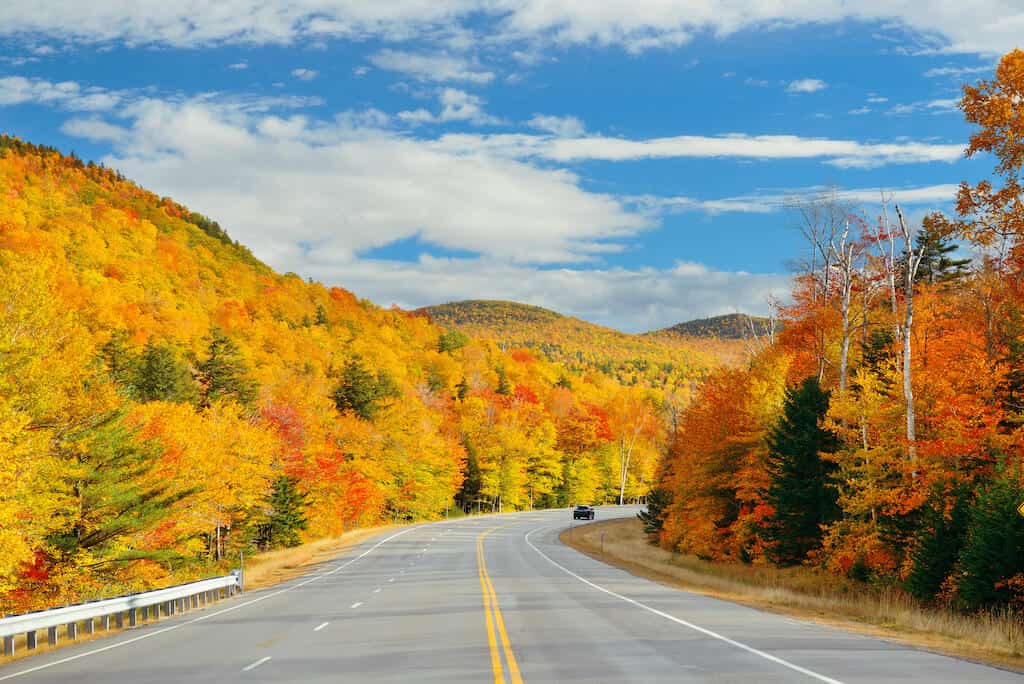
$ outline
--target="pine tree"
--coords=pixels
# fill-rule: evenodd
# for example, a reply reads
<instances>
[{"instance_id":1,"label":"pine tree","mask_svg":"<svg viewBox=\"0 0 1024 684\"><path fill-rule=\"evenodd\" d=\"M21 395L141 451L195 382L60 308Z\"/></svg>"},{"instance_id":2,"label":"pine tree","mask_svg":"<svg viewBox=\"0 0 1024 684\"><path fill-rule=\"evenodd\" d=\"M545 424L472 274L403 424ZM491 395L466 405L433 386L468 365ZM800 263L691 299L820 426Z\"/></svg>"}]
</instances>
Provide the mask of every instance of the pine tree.
<instances>
[{"instance_id":1,"label":"pine tree","mask_svg":"<svg viewBox=\"0 0 1024 684\"><path fill-rule=\"evenodd\" d=\"M128 335L126 331L118 330L113 333L109 340L102 345L100 355L110 376L121 388L130 393L134 393L134 383L137 365L139 360L137 355L132 351L128 344Z\"/></svg>"},{"instance_id":2,"label":"pine tree","mask_svg":"<svg viewBox=\"0 0 1024 684\"><path fill-rule=\"evenodd\" d=\"M762 534L769 543L769 555L775 564L788 565L803 562L810 551L821 546L822 526L838 518L837 492L830 482L836 465L822 458L821 454L834 452L838 447L838 436L820 426L829 406L829 393L822 389L816 378L812 377L805 380L800 387L787 390L783 414L768 436L768 467L771 479L765 501L775 509Z\"/></svg>"},{"instance_id":3,"label":"pine tree","mask_svg":"<svg viewBox=\"0 0 1024 684\"><path fill-rule=\"evenodd\" d=\"M281 476L274 482L273 487L266 499L268 512L265 521L257 525L256 544L264 549L283 547L294 547L301 544L300 532L306 529L307 523L305 512L308 506L308 494L300 491L297 486L297 479L287 476Z\"/></svg>"},{"instance_id":4,"label":"pine tree","mask_svg":"<svg viewBox=\"0 0 1024 684\"><path fill-rule=\"evenodd\" d=\"M165 345L157 345L150 340L136 365L133 384L135 389L135 395L140 402L163 401L182 403L195 401L197 395L197 389L186 366L177 360L173 351Z\"/></svg>"},{"instance_id":5,"label":"pine tree","mask_svg":"<svg viewBox=\"0 0 1024 684\"><path fill-rule=\"evenodd\" d=\"M953 571L962 548L966 531L970 490L962 485L949 493L938 487L921 510L917 530L910 555L911 569L903 585L910 594L923 601L932 601L942 588L943 583Z\"/></svg>"},{"instance_id":6,"label":"pine tree","mask_svg":"<svg viewBox=\"0 0 1024 684\"><path fill-rule=\"evenodd\" d=\"M450 353L459 349L467 345L469 341L469 337L461 331L452 329L440 335L438 345L439 352L444 353Z\"/></svg>"},{"instance_id":7,"label":"pine tree","mask_svg":"<svg viewBox=\"0 0 1024 684\"><path fill-rule=\"evenodd\" d=\"M647 496L647 504L646 509L639 512L637 516L642 522L645 533L649 535L652 543L658 543L657 537L663 526L666 510L672 501L672 495L670 490L662 488L653 488Z\"/></svg>"},{"instance_id":8,"label":"pine tree","mask_svg":"<svg viewBox=\"0 0 1024 684\"><path fill-rule=\"evenodd\" d=\"M208 405L216 400L229 399L248 405L254 402L258 394L256 383L247 377L249 370L237 344L219 329L215 327L211 332L211 338L207 351L206 359L200 362L198 366L203 385L203 404Z\"/></svg>"},{"instance_id":9,"label":"pine tree","mask_svg":"<svg viewBox=\"0 0 1024 684\"><path fill-rule=\"evenodd\" d=\"M916 283L939 284L948 284L953 283L967 275L971 259L959 259L952 256L959 248L931 222L926 221L916 237L915 252L921 254L921 259L915 279Z\"/></svg>"},{"instance_id":10,"label":"pine tree","mask_svg":"<svg viewBox=\"0 0 1024 684\"><path fill-rule=\"evenodd\" d=\"M329 322L326 309L323 305L318 303L316 306L315 315L315 324L319 326L327 326Z\"/></svg>"},{"instance_id":11,"label":"pine tree","mask_svg":"<svg viewBox=\"0 0 1024 684\"><path fill-rule=\"evenodd\" d=\"M479 500L482 489L482 477L475 449L472 444L464 440L467 456L465 471L465 475L461 489L456 498L464 511L470 512L474 504Z\"/></svg>"},{"instance_id":12,"label":"pine tree","mask_svg":"<svg viewBox=\"0 0 1024 684\"><path fill-rule=\"evenodd\" d=\"M456 398L461 401L467 399L470 389L467 379L463 377L456 387Z\"/></svg>"},{"instance_id":13,"label":"pine tree","mask_svg":"<svg viewBox=\"0 0 1024 684\"><path fill-rule=\"evenodd\" d=\"M998 476L981 491L970 509L967 533L957 570L957 598L962 607L968 610L975 610L1009 602L1012 597L1010 589L1001 583L1024 572L1024 518L1015 510L1024 500L1024 488L1004 473Z\"/></svg>"},{"instance_id":14,"label":"pine tree","mask_svg":"<svg viewBox=\"0 0 1024 684\"><path fill-rule=\"evenodd\" d=\"M498 377L498 384L495 392L500 395L510 395L512 390L504 367L499 367L497 371Z\"/></svg>"},{"instance_id":15,"label":"pine tree","mask_svg":"<svg viewBox=\"0 0 1024 684\"><path fill-rule=\"evenodd\" d=\"M339 412L351 411L364 420L372 420L388 399L397 398L400 394L399 388L385 371L379 370L375 377L363 364L360 356L354 355L346 363L339 383L330 395Z\"/></svg>"}]
</instances>

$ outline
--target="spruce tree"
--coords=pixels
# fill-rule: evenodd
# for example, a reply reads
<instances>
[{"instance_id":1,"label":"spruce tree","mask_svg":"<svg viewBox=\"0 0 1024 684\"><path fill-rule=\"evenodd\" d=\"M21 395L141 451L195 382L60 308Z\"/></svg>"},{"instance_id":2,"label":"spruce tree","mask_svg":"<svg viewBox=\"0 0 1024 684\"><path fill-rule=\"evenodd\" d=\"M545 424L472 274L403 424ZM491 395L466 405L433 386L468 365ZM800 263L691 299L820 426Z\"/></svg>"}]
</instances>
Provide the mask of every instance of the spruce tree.
<instances>
[{"instance_id":1,"label":"spruce tree","mask_svg":"<svg viewBox=\"0 0 1024 684\"><path fill-rule=\"evenodd\" d=\"M910 554L911 569L904 583L905 589L912 595L922 601L931 601L937 596L945 580L953 571L962 548L966 532L970 491L966 486L962 485L947 493L943 488L936 488L920 512L917 531L914 537Z\"/></svg>"},{"instance_id":2,"label":"spruce tree","mask_svg":"<svg viewBox=\"0 0 1024 684\"><path fill-rule=\"evenodd\" d=\"M177 359L173 351L167 345L157 345L150 340L138 361L135 371L134 386L136 396L140 402L165 401L182 403L195 401L197 395L197 389L186 366Z\"/></svg>"},{"instance_id":3,"label":"spruce tree","mask_svg":"<svg viewBox=\"0 0 1024 684\"><path fill-rule=\"evenodd\" d=\"M930 221L926 221L916 237L915 252L921 254L921 260L915 278L915 282L931 284L946 284L953 283L967 275L971 259L958 259L953 256L958 248L941 232Z\"/></svg>"},{"instance_id":4,"label":"spruce tree","mask_svg":"<svg viewBox=\"0 0 1024 684\"><path fill-rule=\"evenodd\" d=\"M470 389L469 384L466 378L464 376L456 387L456 398L461 401L467 399Z\"/></svg>"},{"instance_id":5,"label":"spruce tree","mask_svg":"<svg viewBox=\"0 0 1024 684\"><path fill-rule=\"evenodd\" d=\"M512 391L511 385L510 384L504 367L499 367L497 371L498 377L498 384L495 392L500 395L510 395Z\"/></svg>"},{"instance_id":6,"label":"spruce tree","mask_svg":"<svg viewBox=\"0 0 1024 684\"><path fill-rule=\"evenodd\" d=\"M1005 473L999 475L980 492L970 509L967 532L957 571L957 598L962 607L970 611L1008 603L1013 596L1012 591L1002 583L1024 571L1024 518L1015 510L1024 500L1024 490L1016 479Z\"/></svg>"},{"instance_id":7,"label":"spruce tree","mask_svg":"<svg viewBox=\"0 0 1024 684\"><path fill-rule=\"evenodd\" d=\"M305 512L308 506L308 495L297 488L297 479L283 475L275 481L266 501L268 511L265 521L258 525L256 542L263 549L283 547L294 547L301 544L300 532L308 527Z\"/></svg>"},{"instance_id":8,"label":"spruce tree","mask_svg":"<svg viewBox=\"0 0 1024 684\"><path fill-rule=\"evenodd\" d=\"M669 490L662 488L653 488L647 496L647 504L646 509L639 512L637 516L642 522L645 533L651 537L652 543L657 543L657 536L662 529L666 510L672 501L672 495Z\"/></svg>"},{"instance_id":9,"label":"spruce tree","mask_svg":"<svg viewBox=\"0 0 1024 684\"><path fill-rule=\"evenodd\" d=\"M775 509L764 531L764 537L769 543L769 555L776 564L789 565L803 562L810 551L821 546L822 526L837 519L840 511L837 502L837 491L831 483L836 464L822 458L820 454L833 452L839 447L835 433L822 428L821 424L829 406L829 393L822 389L816 378L807 378L798 388L787 390L783 414L768 436L768 464L770 483L765 501Z\"/></svg>"},{"instance_id":10,"label":"spruce tree","mask_svg":"<svg viewBox=\"0 0 1024 684\"><path fill-rule=\"evenodd\" d=\"M480 470L475 447L468 441L464 440L467 456L465 475L462 486L458 495L457 499L462 509L467 512L471 511L472 507L479 499L482 489L482 475Z\"/></svg>"},{"instance_id":11,"label":"spruce tree","mask_svg":"<svg viewBox=\"0 0 1024 684\"><path fill-rule=\"evenodd\" d=\"M257 396L257 386L248 376L249 369L236 343L218 328L211 330L211 338L205 359L197 365L203 384L203 404L208 405L217 400L230 399L246 405L252 404Z\"/></svg>"},{"instance_id":12,"label":"spruce tree","mask_svg":"<svg viewBox=\"0 0 1024 684\"><path fill-rule=\"evenodd\" d=\"M113 333L109 340L102 345L100 354L109 375L122 389L130 393L134 393L134 380L139 359L129 346L127 331L119 330Z\"/></svg>"},{"instance_id":13,"label":"spruce tree","mask_svg":"<svg viewBox=\"0 0 1024 684\"><path fill-rule=\"evenodd\" d=\"M330 396L339 412L351 411L364 420L373 420L388 399L397 398L400 394L400 390L388 373L380 369L375 377L364 365L360 356L354 355L345 364L340 381Z\"/></svg>"}]
</instances>

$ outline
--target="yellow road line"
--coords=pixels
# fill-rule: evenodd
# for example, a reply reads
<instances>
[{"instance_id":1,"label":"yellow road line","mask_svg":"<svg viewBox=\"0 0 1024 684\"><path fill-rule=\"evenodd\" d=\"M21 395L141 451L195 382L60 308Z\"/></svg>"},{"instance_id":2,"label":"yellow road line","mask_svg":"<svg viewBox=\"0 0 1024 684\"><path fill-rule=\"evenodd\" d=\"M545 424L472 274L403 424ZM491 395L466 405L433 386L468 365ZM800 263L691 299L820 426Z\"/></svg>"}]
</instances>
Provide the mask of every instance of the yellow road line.
<instances>
[{"instance_id":1,"label":"yellow road line","mask_svg":"<svg viewBox=\"0 0 1024 684\"><path fill-rule=\"evenodd\" d=\"M486 566L483 548L483 542L485 537L498 528L493 528L480 534L477 538L477 552L478 568L485 607L488 639L495 684L505 684L504 670L502 666L500 654L495 636L495 627L500 637L502 648L508 668L512 684L523 684L523 680L507 634L497 597Z\"/></svg>"}]
</instances>

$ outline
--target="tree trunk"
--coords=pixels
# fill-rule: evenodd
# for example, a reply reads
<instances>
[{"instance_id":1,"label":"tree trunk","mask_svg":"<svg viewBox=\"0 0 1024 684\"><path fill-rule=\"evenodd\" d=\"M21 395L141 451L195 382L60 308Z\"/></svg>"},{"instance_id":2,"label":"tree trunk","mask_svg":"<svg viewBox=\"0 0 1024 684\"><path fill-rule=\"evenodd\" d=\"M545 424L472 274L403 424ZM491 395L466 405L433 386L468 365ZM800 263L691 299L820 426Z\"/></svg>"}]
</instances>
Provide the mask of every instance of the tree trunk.
<instances>
[{"instance_id":1,"label":"tree trunk","mask_svg":"<svg viewBox=\"0 0 1024 684\"><path fill-rule=\"evenodd\" d=\"M903 385L906 415L906 437L908 445L908 458L913 462L916 458L916 418L912 380L912 348L911 343L913 320L913 309L914 281L920 258L914 254L911 233L897 204L896 211L904 241L904 247L906 260L904 284L905 314L903 328Z\"/></svg>"}]
</instances>

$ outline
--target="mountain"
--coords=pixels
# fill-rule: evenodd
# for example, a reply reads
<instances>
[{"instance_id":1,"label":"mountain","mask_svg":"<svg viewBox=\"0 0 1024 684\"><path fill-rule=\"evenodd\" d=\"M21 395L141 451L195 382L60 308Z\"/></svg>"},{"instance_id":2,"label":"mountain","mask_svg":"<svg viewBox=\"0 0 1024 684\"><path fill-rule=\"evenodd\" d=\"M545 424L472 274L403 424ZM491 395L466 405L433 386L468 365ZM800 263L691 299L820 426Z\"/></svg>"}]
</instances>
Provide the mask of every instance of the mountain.
<instances>
[{"instance_id":1,"label":"mountain","mask_svg":"<svg viewBox=\"0 0 1024 684\"><path fill-rule=\"evenodd\" d=\"M648 333L648 335L661 337L668 336L679 337L684 339L699 338L715 338L723 340L740 340L752 338L755 333L759 336L767 334L770 322L768 318L752 316L736 313L682 322L673 326Z\"/></svg>"},{"instance_id":2,"label":"mountain","mask_svg":"<svg viewBox=\"0 0 1024 684\"><path fill-rule=\"evenodd\" d=\"M522 347L537 351L547 359L575 372L597 371L611 376L623 384L639 384L654 387L673 387L704 376L712 367L737 361L743 346L731 342L680 335L649 336L629 334L540 307L507 301L466 300L421 308L414 312L445 328L458 329L472 336L496 341L505 348Z\"/></svg>"}]
</instances>

